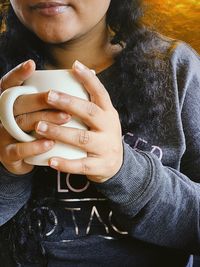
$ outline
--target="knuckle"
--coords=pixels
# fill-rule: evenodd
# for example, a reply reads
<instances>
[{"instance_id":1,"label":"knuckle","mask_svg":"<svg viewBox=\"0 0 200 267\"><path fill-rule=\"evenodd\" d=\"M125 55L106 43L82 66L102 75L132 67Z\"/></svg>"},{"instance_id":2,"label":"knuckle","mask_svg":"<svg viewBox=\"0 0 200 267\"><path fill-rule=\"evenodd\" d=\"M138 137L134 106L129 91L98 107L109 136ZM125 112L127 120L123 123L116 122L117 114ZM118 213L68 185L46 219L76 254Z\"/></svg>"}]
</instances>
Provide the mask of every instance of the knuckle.
<instances>
[{"instance_id":1,"label":"knuckle","mask_svg":"<svg viewBox=\"0 0 200 267\"><path fill-rule=\"evenodd\" d=\"M21 129L26 130L28 129L29 121L27 114L22 114L24 115L19 115L15 117L15 119L17 123Z\"/></svg>"},{"instance_id":2,"label":"knuckle","mask_svg":"<svg viewBox=\"0 0 200 267\"><path fill-rule=\"evenodd\" d=\"M86 160L84 159L82 159L81 164L81 174L85 175L89 174L89 172L90 168L86 162Z\"/></svg>"},{"instance_id":3,"label":"knuckle","mask_svg":"<svg viewBox=\"0 0 200 267\"><path fill-rule=\"evenodd\" d=\"M87 113L88 115L92 117L96 115L98 107L97 109L97 106L92 102L88 102L86 107Z\"/></svg>"},{"instance_id":4,"label":"knuckle","mask_svg":"<svg viewBox=\"0 0 200 267\"><path fill-rule=\"evenodd\" d=\"M105 88L103 84L99 81L99 89L97 93L102 97L105 99L110 99L109 93L108 92Z\"/></svg>"},{"instance_id":5,"label":"knuckle","mask_svg":"<svg viewBox=\"0 0 200 267\"><path fill-rule=\"evenodd\" d=\"M23 154L23 150L21 146L17 143L18 144L14 144L7 146L6 153L8 158L15 159L15 160L17 159L21 159Z\"/></svg>"},{"instance_id":6,"label":"knuckle","mask_svg":"<svg viewBox=\"0 0 200 267\"><path fill-rule=\"evenodd\" d=\"M83 130L79 130L78 137L78 142L80 145L84 145L88 144L90 140L90 136L88 131Z\"/></svg>"},{"instance_id":7,"label":"knuckle","mask_svg":"<svg viewBox=\"0 0 200 267\"><path fill-rule=\"evenodd\" d=\"M23 157L24 151L23 146L18 143L17 143L15 147L15 151L14 149L15 153L15 155L17 159L22 159Z\"/></svg>"}]
</instances>

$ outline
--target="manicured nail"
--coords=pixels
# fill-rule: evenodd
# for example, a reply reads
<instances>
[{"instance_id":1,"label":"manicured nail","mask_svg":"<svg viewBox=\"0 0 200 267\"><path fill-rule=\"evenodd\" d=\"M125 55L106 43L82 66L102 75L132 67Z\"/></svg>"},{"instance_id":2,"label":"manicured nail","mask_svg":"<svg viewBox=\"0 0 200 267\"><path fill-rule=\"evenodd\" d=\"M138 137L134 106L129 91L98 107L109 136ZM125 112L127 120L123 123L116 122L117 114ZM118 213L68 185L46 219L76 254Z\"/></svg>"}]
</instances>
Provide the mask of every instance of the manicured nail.
<instances>
[{"instance_id":1,"label":"manicured nail","mask_svg":"<svg viewBox=\"0 0 200 267\"><path fill-rule=\"evenodd\" d=\"M87 69L86 68L82 63L77 60L76 60L73 65L73 67L79 71L83 71Z\"/></svg>"},{"instance_id":2,"label":"manicured nail","mask_svg":"<svg viewBox=\"0 0 200 267\"><path fill-rule=\"evenodd\" d=\"M55 142L51 140L48 140L44 142L44 144L45 148L49 148L53 146Z\"/></svg>"},{"instance_id":3,"label":"manicured nail","mask_svg":"<svg viewBox=\"0 0 200 267\"><path fill-rule=\"evenodd\" d=\"M26 69L29 67L29 63L33 60L30 59L30 60L24 62L22 65L23 68Z\"/></svg>"},{"instance_id":4,"label":"manicured nail","mask_svg":"<svg viewBox=\"0 0 200 267\"><path fill-rule=\"evenodd\" d=\"M50 102L54 102L58 100L59 98L59 96L57 92L52 90L50 90L48 94L48 101Z\"/></svg>"},{"instance_id":5,"label":"manicured nail","mask_svg":"<svg viewBox=\"0 0 200 267\"><path fill-rule=\"evenodd\" d=\"M40 132L46 132L48 128L48 125L44 122L39 122L37 126L37 131Z\"/></svg>"},{"instance_id":6,"label":"manicured nail","mask_svg":"<svg viewBox=\"0 0 200 267\"><path fill-rule=\"evenodd\" d=\"M49 163L52 168L56 168L58 165L58 161L55 159L50 159L50 163Z\"/></svg>"},{"instance_id":7,"label":"manicured nail","mask_svg":"<svg viewBox=\"0 0 200 267\"><path fill-rule=\"evenodd\" d=\"M62 112L60 113L59 114L60 119L66 120L64 119L70 119L71 116L69 114Z\"/></svg>"},{"instance_id":8,"label":"manicured nail","mask_svg":"<svg viewBox=\"0 0 200 267\"><path fill-rule=\"evenodd\" d=\"M91 69L91 72L95 75L96 75L96 71L93 69Z\"/></svg>"}]
</instances>

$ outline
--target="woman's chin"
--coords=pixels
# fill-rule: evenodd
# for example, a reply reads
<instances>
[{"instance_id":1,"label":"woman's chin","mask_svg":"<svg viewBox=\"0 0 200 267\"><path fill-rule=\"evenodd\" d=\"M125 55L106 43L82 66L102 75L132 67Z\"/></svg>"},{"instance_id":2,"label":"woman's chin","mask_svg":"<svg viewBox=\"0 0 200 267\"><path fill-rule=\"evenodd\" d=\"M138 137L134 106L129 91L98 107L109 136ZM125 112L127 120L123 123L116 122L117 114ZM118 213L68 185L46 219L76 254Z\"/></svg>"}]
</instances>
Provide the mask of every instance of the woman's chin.
<instances>
[{"instance_id":1,"label":"woman's chin","mask_svg":"<svg viewBox=\"0 0 200 267\"><path fill-rule=\"evenodd\" d=\"M69 38L63 38L63 36L51 36L41 35L37 34L38 38L44 42L46 43L53 44L60 44L68 42L71 39Z\"/></svg>"}]
</instances>

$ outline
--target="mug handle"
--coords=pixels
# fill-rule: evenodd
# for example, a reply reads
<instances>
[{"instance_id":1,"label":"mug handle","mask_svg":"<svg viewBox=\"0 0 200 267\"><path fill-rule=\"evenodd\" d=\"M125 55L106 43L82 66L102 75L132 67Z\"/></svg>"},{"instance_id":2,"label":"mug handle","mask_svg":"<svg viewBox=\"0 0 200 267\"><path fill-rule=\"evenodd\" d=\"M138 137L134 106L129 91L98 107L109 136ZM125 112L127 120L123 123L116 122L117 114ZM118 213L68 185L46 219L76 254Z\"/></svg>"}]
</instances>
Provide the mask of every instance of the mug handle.
<instances>
[{"instance_id":1,"label":"mug handle","mask_svg":"<svg viewBox=\"0 0 200 267\"><path fill-rule=\"evenodd\" d=\"M6 90L1 94L0 99L0 120L4 127L9 133L12 136L16 139L21 142L30 142L35 140L36 138L22 131L16 122L13 112L13 107L14 103L18 96L26 94L38 93L37 89L36 88L32 86L28 86L24 85L25 86L20 86L12 87Z\"/></svg>"}]
</instances>

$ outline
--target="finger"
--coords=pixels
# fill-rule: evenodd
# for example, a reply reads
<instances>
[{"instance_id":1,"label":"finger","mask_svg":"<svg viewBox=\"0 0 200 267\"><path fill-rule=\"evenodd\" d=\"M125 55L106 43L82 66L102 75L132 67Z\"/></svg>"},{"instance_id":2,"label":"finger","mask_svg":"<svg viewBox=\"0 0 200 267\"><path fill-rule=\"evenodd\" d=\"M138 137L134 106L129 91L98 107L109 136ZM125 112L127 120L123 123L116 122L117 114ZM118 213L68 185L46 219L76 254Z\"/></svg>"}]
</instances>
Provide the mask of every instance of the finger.
<instances>
[{"instance_id":1,"label":"finger","mask_svg":"<svg viewBox=\"0 0 200 267\"><path fill-rule=\"evenodd\" d=\"M89 101L78 98L64 93L51 90L48 95L47 98L48 103L52 105L53 107L57 108L82 119L89 127L96 128L98 129L102 127L103 122L102 120L103 112L104 112L100 107L93 103Z\"/></svg>"},{"instance_id":2,"label":"finger","mask_svg":"<svg viewBox=\"0 0 200 267\"><path fill-rule=\"evenodd\" d=\"M46 111L23 114L24 115L20 115L15 118L17 123L22 130L27 132L31 131L35 129L35 124L41 120L48 122L54 123L60 125L68 122L71 118L71 116L63 112L56 111L52 111L46 110Z\"/></svg>"},{"instance_id":3,"label":"finger","mask_svg":"<svg viewBox=\"0 0 200 267\"><path fill-rule=\"evenodd\" d=\"M98 176L102 176L100 175L103 174L102 170L102 160L97 158L92 157L88 157L76 160L68 160L61 158L55 157L57 158L51 158L49 161L49 166L57 170L65 173L78 174L86 175L90 176L94 176L98 174Z\"/></svg>"},{"instance_id":4,"label":"finger","mask_svg":"<svg viewBox=\"0 0 200 267\"><path fill-rule=\"evenodd\" d=\"M42 121L41 121L37 124L36 129L36 131L39 135L43 136L48 139L55 140L75 146L80 148L84 150L89 153L95 153L97 149L96 144L97 143L99 143L97 139L99 135L98 135L94 132L81 129L77 129L69 127L59 126L55 125Z\"/></svg>"},{"instance_id":5,"label":"finger","mask_svg":"<svg viewBox=\"0 0 200 267\"><path fill-rule=\"evenodd\" d=\"M23 160L24 158L40 154L45 152L49 150L53 147L54 143L55 142L51 140L47 140L43 139L44 140L37 140L32 142L22 143L16 143L8 145L5 152L5 159L9 159L9 163L11 161L16 161Z\"/></svg>"},{"instance_id":6,"label":"finger","mask_svg":"<svg viewBox=\"0 0 200 267\"><path fill-rule=\"evenodd\" d=\"M33 60L29 60L22 63L20 64L3 76L3 77L0 81L0 87L2 91L14 86L18 86L22 84L27 78L29 78L35 69L35 64Z\"/></svg>"},{"instance_id":7,"label":"finger","mask_svg":"<svg viewBox=\"0 0 200 267\"><path fill-rule=\"evenodd\" d=\"M105 88L98 78L94 73L94 72L89 69L81 63L79 61L75 61L72 68L73 68L73 73L75 76L83 85L88 92L91 98L92 102L96 103L101 108L106 110L111 108L112 106L111 100L109 95Z\"/></svg>"},{"instance_id":8,"label":"finger","mask_svg":"<svg viewBox=\"0 0 200 267\"><path fill-rule=\"evenodd\" d=\"M48 106L46 99L47 99L47 92L41 92L43 93L29 94L25 94L18 97L15 101L13 111L15 116L22 114L33 112L41 110L49 109L51 108L49 104ZM30 104L31 102L31 106Z\"/></svg>"}]
</instances>

